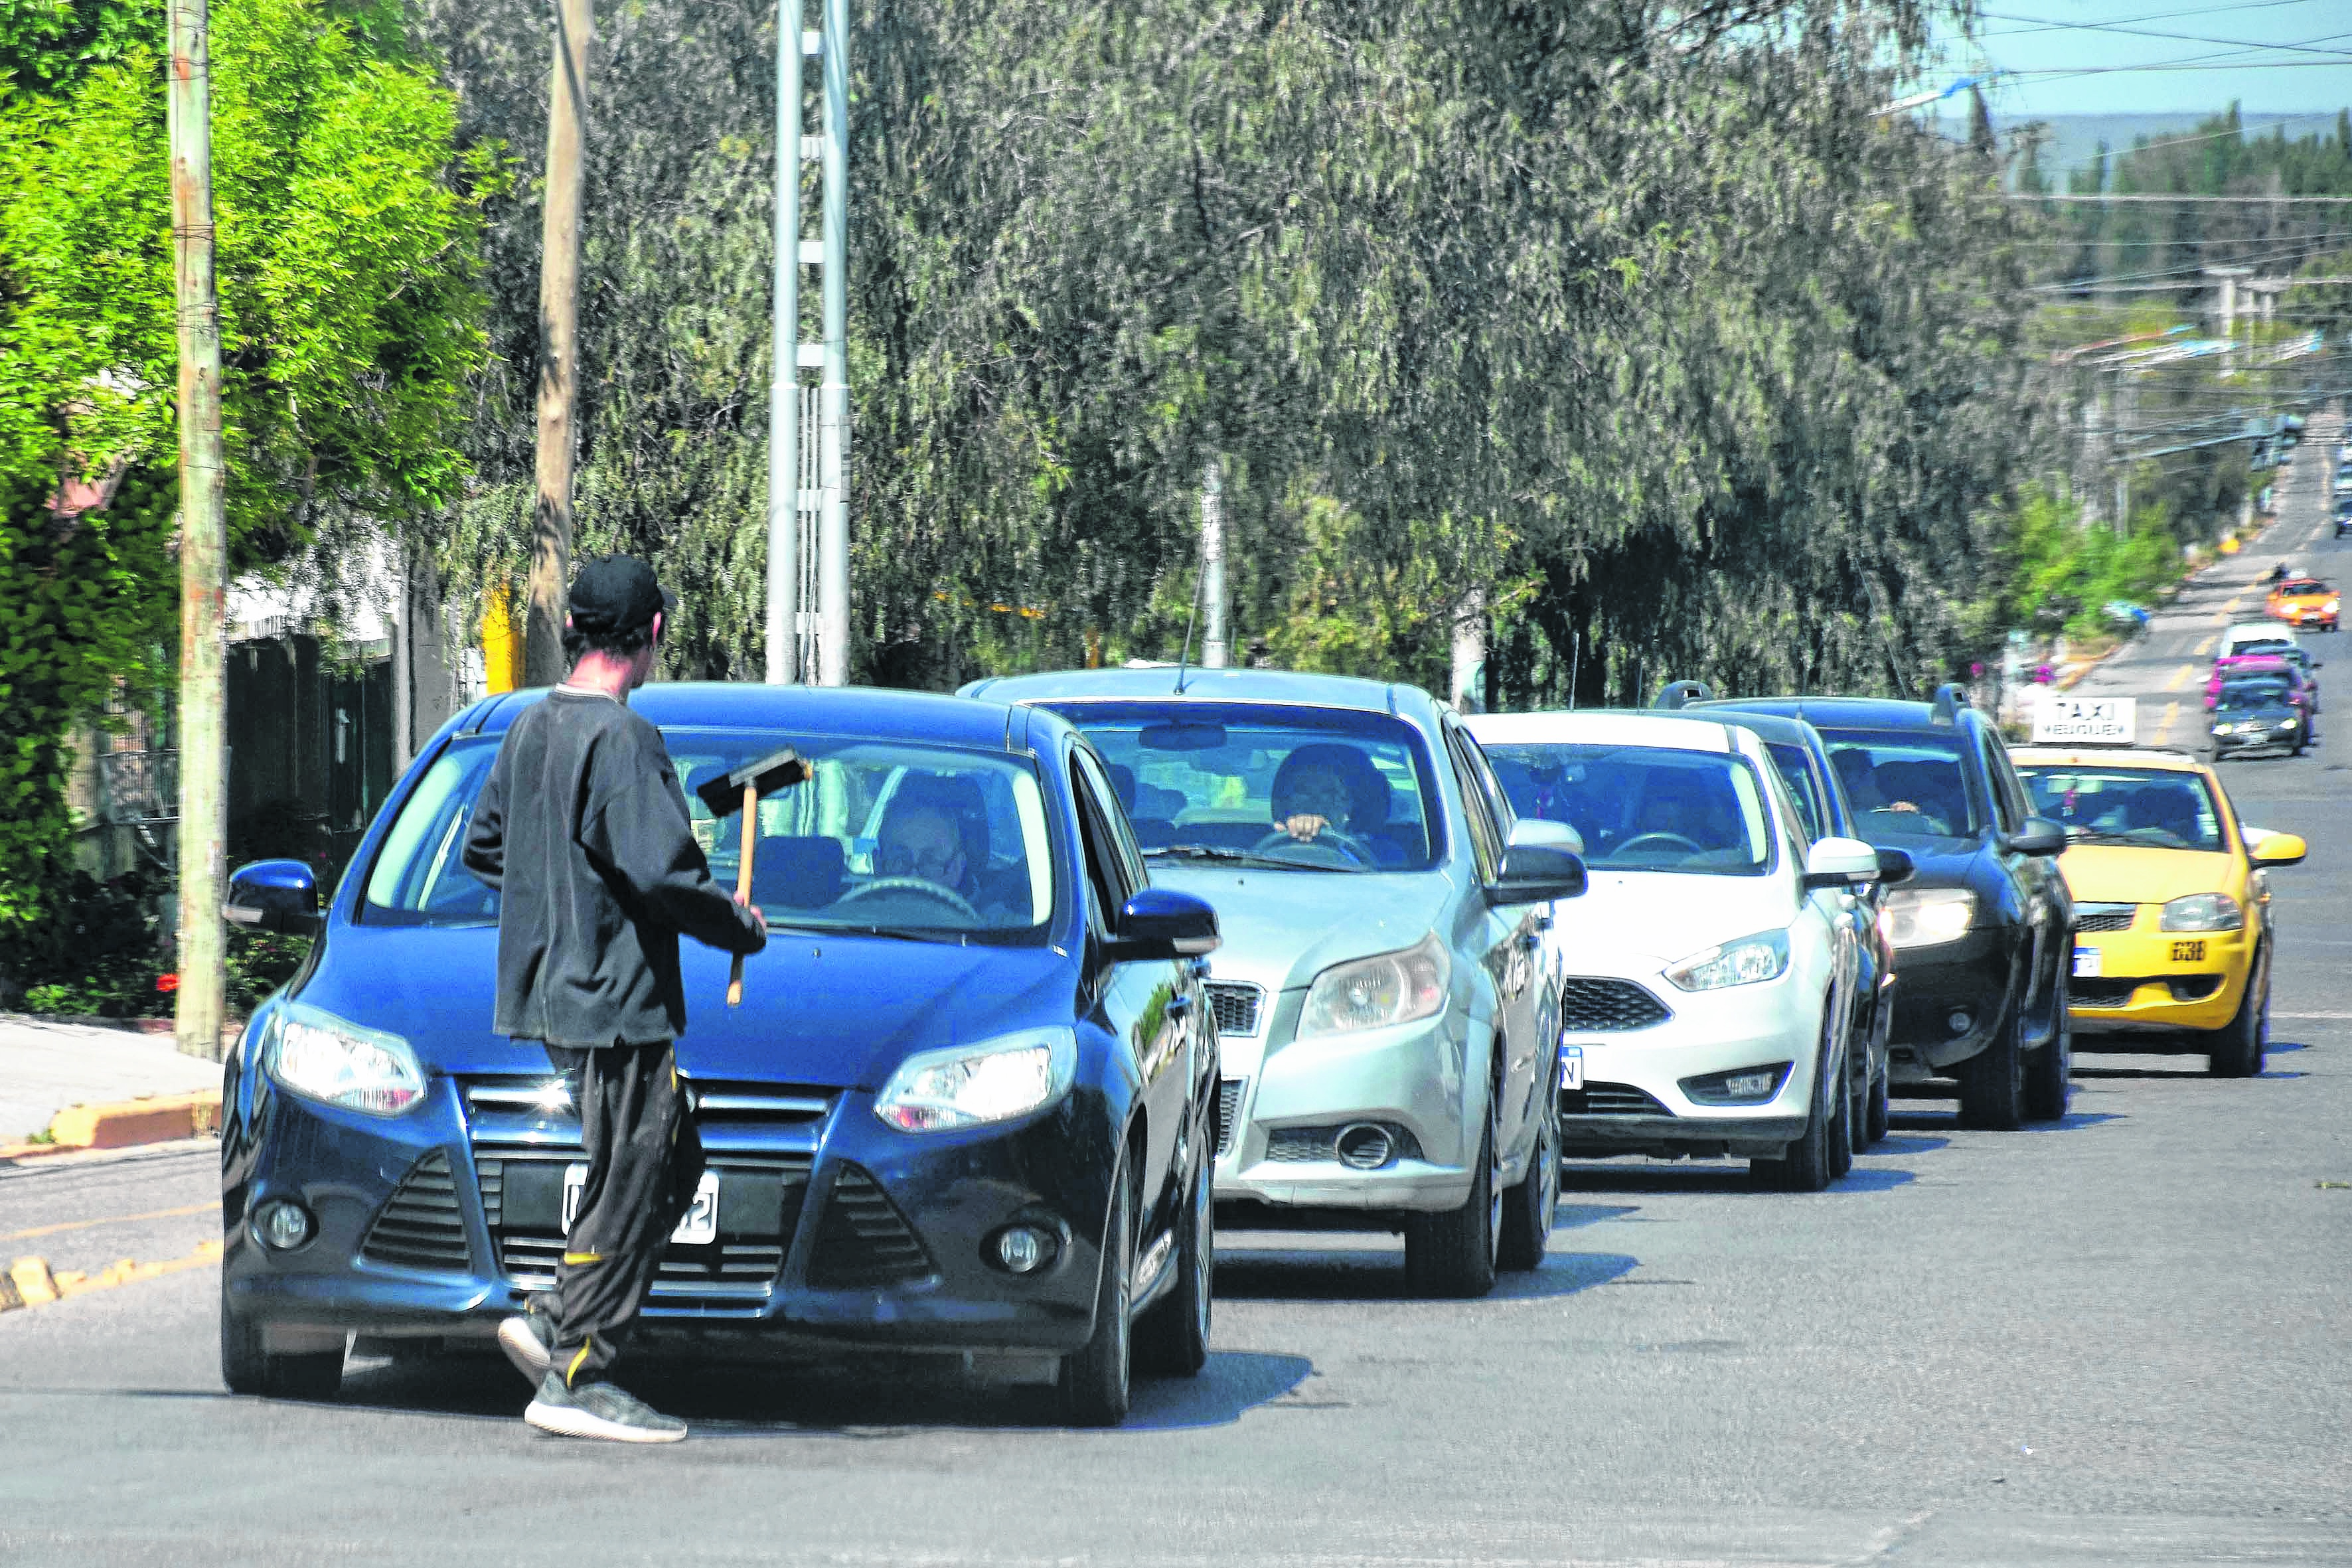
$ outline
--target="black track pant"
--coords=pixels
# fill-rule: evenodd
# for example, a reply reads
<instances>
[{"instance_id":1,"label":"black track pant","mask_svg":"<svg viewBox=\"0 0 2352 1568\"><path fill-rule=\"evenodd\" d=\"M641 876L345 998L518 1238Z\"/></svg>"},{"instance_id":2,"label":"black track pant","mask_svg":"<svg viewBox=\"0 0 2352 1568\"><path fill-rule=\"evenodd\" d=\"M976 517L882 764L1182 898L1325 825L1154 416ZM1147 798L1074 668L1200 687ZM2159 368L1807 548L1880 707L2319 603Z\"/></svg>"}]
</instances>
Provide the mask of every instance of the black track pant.
<instances>
[{"instance_id":1,"label":"black track pant","mask_svg":"<svg viewBox=\"0 0 2352 1568\"><path fill-rule=\"evenodd\" d=\"M688 1207L702 1174L701 1151L686 1113L671 1043L582 1049L546 1047L550 1058L567 1081L580 1115L588 1170L578 1213L571 1226L550 1309L555 1331L554 1364L570 1384L592 1381L617 1354L616 1334L632 1320L655 1278L667 1240Z\"/></svg>"}]
</instances>

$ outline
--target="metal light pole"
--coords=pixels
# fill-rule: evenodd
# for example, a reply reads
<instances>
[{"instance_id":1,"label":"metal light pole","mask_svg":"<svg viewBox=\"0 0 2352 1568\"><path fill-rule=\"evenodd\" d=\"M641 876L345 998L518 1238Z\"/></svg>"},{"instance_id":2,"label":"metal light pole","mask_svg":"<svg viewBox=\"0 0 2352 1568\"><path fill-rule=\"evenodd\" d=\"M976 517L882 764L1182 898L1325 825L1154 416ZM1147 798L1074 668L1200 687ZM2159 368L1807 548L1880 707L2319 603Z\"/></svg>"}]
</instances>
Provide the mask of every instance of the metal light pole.
<instances>
[{"instance_id":1,"label":"metal light pole","mask_svg":"<svg viewBox=\"0 0 2352 1568\"><path fill-rule=\"evenodd\" d=\"M220 355L212 197L207 0L172 0L169 12L168 132L172 170L177 320L181 538L180 742L175 1038L180 1052L217 1060L225 1010L225 932L220 910L226 889L225 567L226 534Z\"/></svg>"},{"instance_id":2,"label":"metal light pole","mask_svg":"<svg viewBox=\"0 0 2352 1568\"><path fill-rule=\"evenodd\" d=\"M849 413L846 358L847 48L848 16L846 0L824 0L822 59L823 101L823 275L821 295L824 379L821 389L821 486L823 497L819 541L819 679L826 686L845 685L848 672L849 605L848 534L845 490Z\"/></svg>"},{"instance_id":3,"label":"metal light pole","mask_svg":"<svg viewBox=\"0 0 2352 1568\"><path fill-rule=\"evenodd\" d=\"M798 347L803 30L803 0L778 0L776 142L773 227L774 258L768 481L768 541L765 642L766 680L790 685L800 680L799 440Z\"/></svg>"},{"instance_id":4,"label":"metal light pole","mask_svg":"<svg viewBox=\"0 0 2352 1568\"><path fill-rule=\"evenodd\" d=\"M1202 668L1224 668L1228 662L1224 569L1224 543L1222 513L1222 478L1220 463L1213 458L1206 466L1202 500L1202 531L1201 540L1203 607L1204 611Z\"/></svg>"}]
</instances>

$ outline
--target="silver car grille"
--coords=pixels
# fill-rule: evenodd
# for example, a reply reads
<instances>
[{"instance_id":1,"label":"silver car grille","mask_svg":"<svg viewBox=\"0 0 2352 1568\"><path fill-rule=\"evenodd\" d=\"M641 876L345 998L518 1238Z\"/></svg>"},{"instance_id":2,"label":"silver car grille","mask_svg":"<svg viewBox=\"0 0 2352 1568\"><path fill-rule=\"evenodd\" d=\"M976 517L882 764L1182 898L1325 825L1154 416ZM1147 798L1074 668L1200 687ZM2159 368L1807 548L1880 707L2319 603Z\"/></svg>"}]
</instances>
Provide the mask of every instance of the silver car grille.
<instances>
[{"instance_id":1,"label":"silver car grille","mask_svg":"<svg viewBox=\"0 0 2352 1568\"><path fill-rule=\"evenodd\" d=\"M1564 1030L1583 1033L1632 1031L1654 1026L1671 1018L1671 1011L1643 985L1615 978L1577 977L1567 980L1563 984L1561 1025Z\"/></svg>"},{"instance_id":2,"label":"silver car grille","mask_svg":"<svg viewBox=\"0 0 2352 1568\"><path fill-rule=\"evenodd\" d=\"M1220 1036L1251 1037L1257 1034L1264 994L1260 987L1245 983L1212 982L1206 987Z\"/></svg>"},{"instance_id":3,"label":"silver car grille","mask_svg":"<svg viewBox=\"0 0 2352 1568\"><path fill-rule=\"evenodd\" d=\"M2077 921L2075 929L2079 932L2110 931L2127 930L2132 926L2136 918L2137 905L2130 903L2084 903L2076 905Z\"/></svg>"}]
</instances>

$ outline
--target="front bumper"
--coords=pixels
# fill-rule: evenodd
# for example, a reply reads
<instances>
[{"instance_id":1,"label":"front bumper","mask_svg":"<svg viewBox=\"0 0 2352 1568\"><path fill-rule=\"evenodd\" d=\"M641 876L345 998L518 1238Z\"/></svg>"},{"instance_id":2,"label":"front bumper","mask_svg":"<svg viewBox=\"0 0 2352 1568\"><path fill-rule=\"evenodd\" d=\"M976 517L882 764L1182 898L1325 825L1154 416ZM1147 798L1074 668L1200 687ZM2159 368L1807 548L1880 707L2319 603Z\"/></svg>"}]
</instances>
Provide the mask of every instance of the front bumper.
<instances>
[{"instance_id":1,"label":"front bumper","mask_svg":"<svg viewBox=\"0 0 2352 1568\"><path fill-rule=\"evenodd\" d=\"M2159 915L2157 906L2139 906L2129 930L2077 934L2075 967L2081 969L2084 949L2096 953L2096 975L2075 974L2070 983L2069 1011L2079 1047L2087 1037L2223 1028L2236 1014L2247 985L2252 952L2246 931L2168 932L2156 930Z\"/></svg>"},{"instance_id":2,"label":"front bumper","mask_svg":"<svg viewBox=\"0 0 2352 1568\"><path fill-rule=\"evenodd\" d=\"M1485 1061L1471 1059L1469 1022L1458 1005L1426 1021L1358 1033L1298 1039L1294 1032L1306 993L1296 989L1278 994L1265 1026L1269 1043L1252 1073L1228 1079L1214 1187L1216 1202L1233 1208L1302 1211L1445 1212L1459 1208L1469 1197L1485 1110ZM1353 1169L1339 1160L1337 1134L1360 1123L1388 1129L1395 1156L1377 1169Z\"/></svg>"},{"instance_id":3,"label":"front bumper","mask_svg":"<svg viewBox=\"0 0 2352 1568\"><path fill-rule=\"evenodd\" d=\"M2291 728L2273 727L2258 732L2233 731L2227 733L2213 731L2210 737L2211 747L2216 757L2265 750L2288 750L2308 742L2311 726L2306 719Z\"/></svg>"},{"instance_id":4,"label":"front bumper","mask_svg":"<svg viewBox=\"0 0 2352 1568\"><path fill-rule=\"evenodd\" d=\"M871 1095L848 1090L824 1097L824 1111L795 1121L698 1115L692 1121L719 1186L716 1237L709 1246L672 1245L637 1321L643 1332L730 1336L759 1351L839 1348L1066 1353L1089 1337L1114 1145L1107 1107L1082 1084L1051 1110L1006 1129L915 1137L893 1131L870 1114ZM470 1105L459 1082L436 1077L425 1103L398 1118L377 1119L308 1102L264 1081L224 1152L225 1303L262 1324L266 1342L313 1343L321 1332L354 1331L376 1337L482 1337L553 1277L563 1166L579 1159L576 1125L536 1112ZM1000 1227L1019 1221L1053 1231L1062 1244L1050 1264L1016 1278L984 1262L982 1248ZM298 1200L315 1216L316 1235L301 1247L282 1253L261 1245L246 1220L263 1202Z\"/></svg>"},{"instance_id":5,"label":"front bumper","mask_svg":"<svg viewBox=\"0 0 2352 1568\"><path fill-rule=\"evenodd\" d=\"M1805 1131L1819 1068L1822 998L1813 983L1792 971L1776 981L1696 994L1648 986L1673 1016L1649 1027L1609 1034L1564 1030L1560 1046L1580 1051L1584 1089L1570 1091L1554 1080L1563 1154L1587 1158L1620 1155L1778 1157ZM1697 1100L1684 1087L1691 1079L1788 1063L1773 1093L1767 1100L1732 1104Z\"/></svg>"},{"instance_id":6,"label":"front bumper","mask_svg":"<svg viewBox=\"0 0 2352 1568\"><path fill-rule=\"evenodd\" d=\"M1981 1053L2021 998L2011 995L2013 965L2000 931L1979 928L1954 942L1898 950L1895 962L1896 984L1889 1058L1895 1081L1914 1081L1936 1075Z\"/></svg>"}]
</instances>

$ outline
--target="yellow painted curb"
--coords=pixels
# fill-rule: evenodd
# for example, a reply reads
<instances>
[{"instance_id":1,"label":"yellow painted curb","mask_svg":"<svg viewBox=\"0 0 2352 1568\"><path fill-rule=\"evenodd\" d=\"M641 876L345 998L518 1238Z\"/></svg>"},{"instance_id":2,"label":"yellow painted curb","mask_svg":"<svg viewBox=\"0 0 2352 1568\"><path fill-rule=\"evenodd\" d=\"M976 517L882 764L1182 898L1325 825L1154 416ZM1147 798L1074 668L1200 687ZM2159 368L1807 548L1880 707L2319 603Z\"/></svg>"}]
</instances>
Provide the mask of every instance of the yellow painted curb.
<instances>
[{"instance_id":1,"label":"yellow painted curb","mask_svg":"<svg viewBox=\"0 0 2352 1568\"><path fill-rule=\"evenodd\" d=\"M221 1094L217 1089L184 1095L151 1097L129 1101L72 1107L58 1113L47 1130L52 1142L42 1144L19 1144L0 1148L0 1159L90 1149L111 1149L209 1134L218 1129Z\"/></svg>"},{"instance_id":2,"label":"yellow painted curb","mask_svg":"<svg viewBox=\"0 0 2352 1568\"><path fill-rule=\"evenodd\" d=\"M74 1270L52 1274L46 1260L36 1255L19 1258L0 1280L0 1310L47 1305L68 1298L218 1262L225 1247L219 1240L207 1240L183 1258L144 1264L126 1258L94 1273Z\"/></svg>"}]
</instances>

